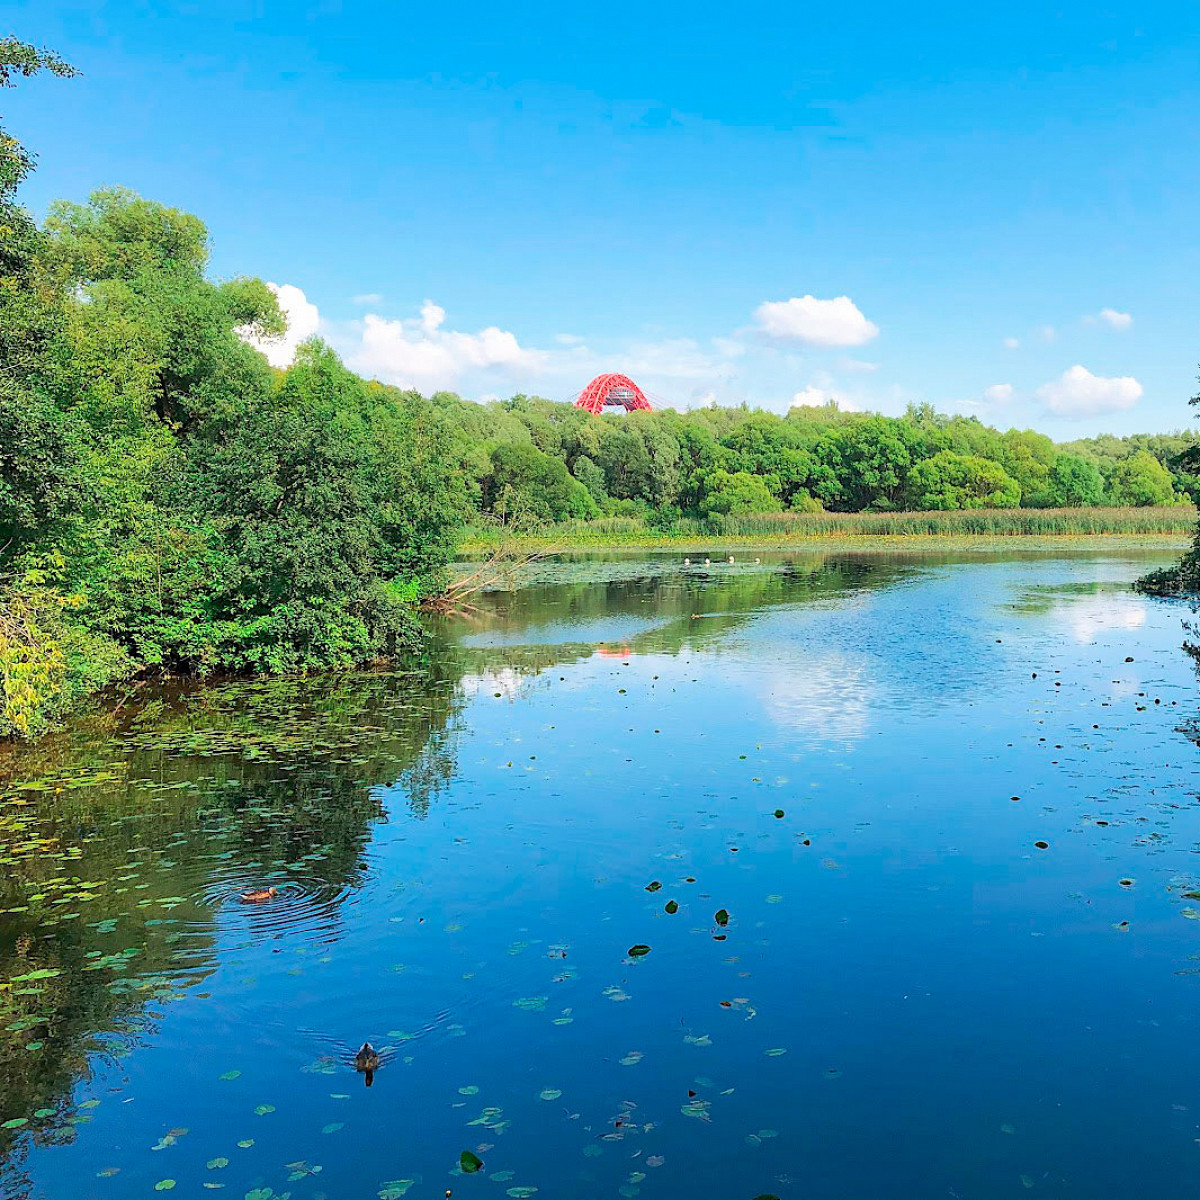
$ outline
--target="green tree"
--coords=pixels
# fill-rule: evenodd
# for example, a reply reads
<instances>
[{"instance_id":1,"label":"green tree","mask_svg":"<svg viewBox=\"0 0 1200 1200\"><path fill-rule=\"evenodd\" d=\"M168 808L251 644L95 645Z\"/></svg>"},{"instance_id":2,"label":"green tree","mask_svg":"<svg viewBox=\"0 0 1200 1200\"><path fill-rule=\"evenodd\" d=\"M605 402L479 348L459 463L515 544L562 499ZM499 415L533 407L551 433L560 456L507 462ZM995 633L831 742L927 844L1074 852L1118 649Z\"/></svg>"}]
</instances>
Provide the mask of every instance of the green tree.
<instances>
[{"instance_id":1,"label":"green tree","mask_svg":"<svg viewBox=\"0 0 1200 1200\"><path fill-rule=\"evenodd\" d=\"M913 468L909 478L911 507L922 510L952 510L990 507L1003 508L1016 507L1020 501L1020 486L996 463L980 457L944 451L919 463Z\"/></svg>"},{"instance_id":2,"label":"green tree","mask_svg":"<svg viewBox=\"0 0 1200 1200\"><path fill-rule=\"evenodd\" d=\"M564 463L547 455L529 443L498 446L491 455L491 472L486 488L486 502L492 510L544 522L595 517L598 513L596 504L587 488L569 473Z\"/></svg>"},{"instance_id":3,"label":"green tree","mask_svg":"<svg viewBox=\"0 0 1200 1200\"><path fill-rule=\"evenodd\" d=\"M1075 455L1059 454L1055 459L1045 483L1041 499L1044 505L1050 507L1075 507L1099 505L1103 499L1104 485L1100 471L1094 463Z\"/></svg>"},{"instance_id":4,"label":"green tree","mask_svg":"<svg viewBox=\"0 0 1200 1200\"><path fill-rule=\"evenodd\" d=\"M732 472L719 468L705 475L703 480L701 505L704 513L709 516L739 515L753 513L779 511L780 505L765 481L760 477L744 471Z\"/></svg>"},{"instance_id":5,"label":"green tree","mask_svg":"<svg viewBox=\"0 0 1200 1200\"><path fill-rule=\"evenodd\" d=\"M1170 473L1155 457L1145 450L1139 450L1116 463L1108 479L1108 498L1112 504L1134 506L1168 505L1177 502L1177 498Z\"/></svg>"}]
</instances>

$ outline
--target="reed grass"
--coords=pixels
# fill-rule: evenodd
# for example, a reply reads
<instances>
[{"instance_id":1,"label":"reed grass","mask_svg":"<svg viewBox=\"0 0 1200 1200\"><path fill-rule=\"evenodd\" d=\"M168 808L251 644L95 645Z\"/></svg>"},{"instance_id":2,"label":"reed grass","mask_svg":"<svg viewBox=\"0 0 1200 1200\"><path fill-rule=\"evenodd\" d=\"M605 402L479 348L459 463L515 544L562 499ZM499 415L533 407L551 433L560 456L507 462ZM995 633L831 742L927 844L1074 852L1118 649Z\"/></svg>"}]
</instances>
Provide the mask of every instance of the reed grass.
<instances>
[{"instance_id":1,"label":"reed grass","mask_svg":"<svg viewBox=\"0 0 1200 1200\"><path fill-rule=\"evenodd\" d=\"M1140 537L1182 536L1192 532L1197 520L1196 509L1189 505L1165 507L1023 509L988 509L922 512L802 513L785 512L726 517L714 522L685 518L665 529L656 529L640 518L618 517L570 521L531 530L520 539L527 544L552 544L557 548L615 545L646 545L701 542L713 539L775 542L850 540L858 538L992 538L1117 536ZM464 549L487 547L495 538L495 532L480 530L468 537Z\"/></svg>"}]
</instances>

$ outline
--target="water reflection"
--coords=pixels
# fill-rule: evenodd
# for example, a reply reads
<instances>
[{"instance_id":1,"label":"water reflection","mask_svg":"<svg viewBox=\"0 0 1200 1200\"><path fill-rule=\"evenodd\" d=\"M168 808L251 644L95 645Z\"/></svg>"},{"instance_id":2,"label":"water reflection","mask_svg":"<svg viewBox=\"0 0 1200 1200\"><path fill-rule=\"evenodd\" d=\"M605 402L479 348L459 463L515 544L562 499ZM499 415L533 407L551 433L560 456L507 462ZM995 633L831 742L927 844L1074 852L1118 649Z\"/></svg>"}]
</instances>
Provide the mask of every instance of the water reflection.
<instances>
[{"instance_id":1,"label":"water reflection","mask_svg":"<svg viewBox=\"0 0 1200 1200\"><path fill-rule=\"evenodd\" d=\"M226 1182L233 1194L437 1196L475 1183L448 1173L470 1147L504 1195L796 1195L1023 1194L1022 1175L1057 1197L1168 1193L1194 1148L1183 1116L1146 1127L1136 1172L1099 1150L1137 1113L1171 1109L1195 1063L1192 995L1173 992L1194 950L1194 752L1175 731L1192 714L1195 686L1179 667L1177 616L1124 590L1146 563L1130 556L988 560L806 554L687 570L673 558L546 564L525 589L490 596L470 622L442 621L420 670L149 692L0 761L0 979L0 1192L123 1196ZM353 1053L367 1039L387 1057L369 1095L353 1075ZM276 886L269 904L241 904L243 890ZM1124 1090L1098 1104L1100 1071ZM1144 1023L1136 996L1153 998L1155 1029Z\"/></svg>"}]
</instances>

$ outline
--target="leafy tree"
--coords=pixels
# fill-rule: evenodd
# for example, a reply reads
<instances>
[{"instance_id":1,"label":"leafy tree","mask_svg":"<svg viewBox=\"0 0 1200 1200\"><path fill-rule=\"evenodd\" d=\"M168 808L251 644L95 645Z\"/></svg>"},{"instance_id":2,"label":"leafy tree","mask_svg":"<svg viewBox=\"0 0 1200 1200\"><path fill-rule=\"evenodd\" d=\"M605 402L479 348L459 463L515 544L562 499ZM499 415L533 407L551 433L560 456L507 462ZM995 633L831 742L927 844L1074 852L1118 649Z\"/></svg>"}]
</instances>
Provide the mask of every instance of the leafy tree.
<instances>
[{"instance_id":1,"label":"leafy tree","mask_svg":"<svg viewBox=\"0 0 1200 1200\"><path fill-rule=\"evenodd\" d=\"M827 471L812 490L825 507L838 511L886 510L902 508L912 456L907 444L913 433L901 424L882 417L867 417L831 430L814 448L813 457Z\"/></svg>"},{"instance_id":2,"label":"leafy tree","mask_svg":"<svg viewBox=\"0 0 1200 1200\"><path fill-rule=\"evenodd\" d=\"M1170 473L1155 457L1145 450L1138 450L1116 464L1108 478L1108 494L1111 503L1118 505L1140 506L1167 505L1177 501Z\"/></svg>"},{"instance_id":3,"label":"leafy tree","mask_svg":"<svg viewBox=\"0 0 1200 1200\"><path fill-rule=\"evenodd\" d=\"M602 505L609 498L605 489L604 471L586 454L581 454L576 458L571 472L577 480L585 486L597 505Z\"/></svg>"},{"instance_id":4,"label":"leafy tree","mask_svg":"<svg viewBox=\"0 0 1200 1200\"><path fill-rule=\"evenodd\" d=\"M509 444L496 447L491 456L492 467L486 490L486 502L493 511L521 515L537 521L550 522L576 518L590 518L599 514L596 504L587 488L569 473L564 463L545 454L532 445Z\"/></svg>"},{"instance_id":5,"label":"leafy tree","mask_svg":"<svg viewBox=\"0 0 1200 1200\"><path fill-rule=\"evenodd\" d=\"M81 503L80 455L74 432L54 406L52 390L56 349L61 330L64 296L47 282L38 262L44 240L29 214L17 201L17 189L34 167L34 155L0 124L0 566L16 558L35 541L48 537ZM54 54L8 37L0 39L0 88L12 88L18 81L45 72L68 79L77 71Z\"/></svg>"},{"instance_id":6,"label":"leafy tree","mask_svg":"<svg viewBox=\"0 0 1200 1200\"><path fill-rule=\"evenodd\" d=\"M949 510L991 507L1004 508L1016 507L1020 501L1020 487L999 464L977 456L959 454L952 451L944 451L919 463L913 468L909 478L911 507L923 510Z\"/></svg>"},{"instance_id":7,"label":"leafy tree","mask_svg":"<svg viewBox=\"0 0 1200 1200\"><path fill-rule=\"evenodd\" d=\"M1104 485L1100 471L1095 464L1075 455L1059 454L1050 470L1042 495L1042 501L1046 507L1075 507L1099 505L1103 501Z\"/></svg>"},{"instance_id":8,"label":"leafy tree","mask_svg":"<svg viewBox=\"0 0 1200 1200\"><path fill-rule=\"evenodd\" d=\"M720 467L704 476L703 483L702 508L706 515L739 515L753 513L778 511L778 502L765 481L760 477L744 471L728 472Z\"/></svg>"}]
</instances>

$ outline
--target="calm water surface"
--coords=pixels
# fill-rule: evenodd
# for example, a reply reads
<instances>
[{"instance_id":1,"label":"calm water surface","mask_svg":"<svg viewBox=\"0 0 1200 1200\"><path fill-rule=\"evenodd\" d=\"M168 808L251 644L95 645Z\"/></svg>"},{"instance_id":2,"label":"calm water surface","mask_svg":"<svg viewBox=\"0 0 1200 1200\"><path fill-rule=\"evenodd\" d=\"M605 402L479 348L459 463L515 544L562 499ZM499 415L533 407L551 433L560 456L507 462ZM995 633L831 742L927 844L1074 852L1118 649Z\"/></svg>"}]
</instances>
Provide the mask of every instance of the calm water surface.
<instances>
[{"instance_id":1,"label":"calm water surface","mask_svg":"<svg viewBox=\"0 0 1200 1200\"><path fill-rule=\"evenodd\" d=\"M684 570L675 557L544 564L535 587L487 598L478 613L438 629L426 667L403 673L140 694L19 755L0 759L0 1195L120 1199L155 1195L364 1199L642 1197L653 1200L1174 1197L1200 1192L1200 882L1196 673L1180 648L1184 611L1133 596L1127 582L1170 555L1102 552L1071 556L854 557L811 555ZM385 1059L369 1090L351 1060L368 1038ZM277 885L271 904L239 903L244 887ZM475 1174L457 1169L464 1150L483 1161Z\"/></svg>"}]
</instances>

